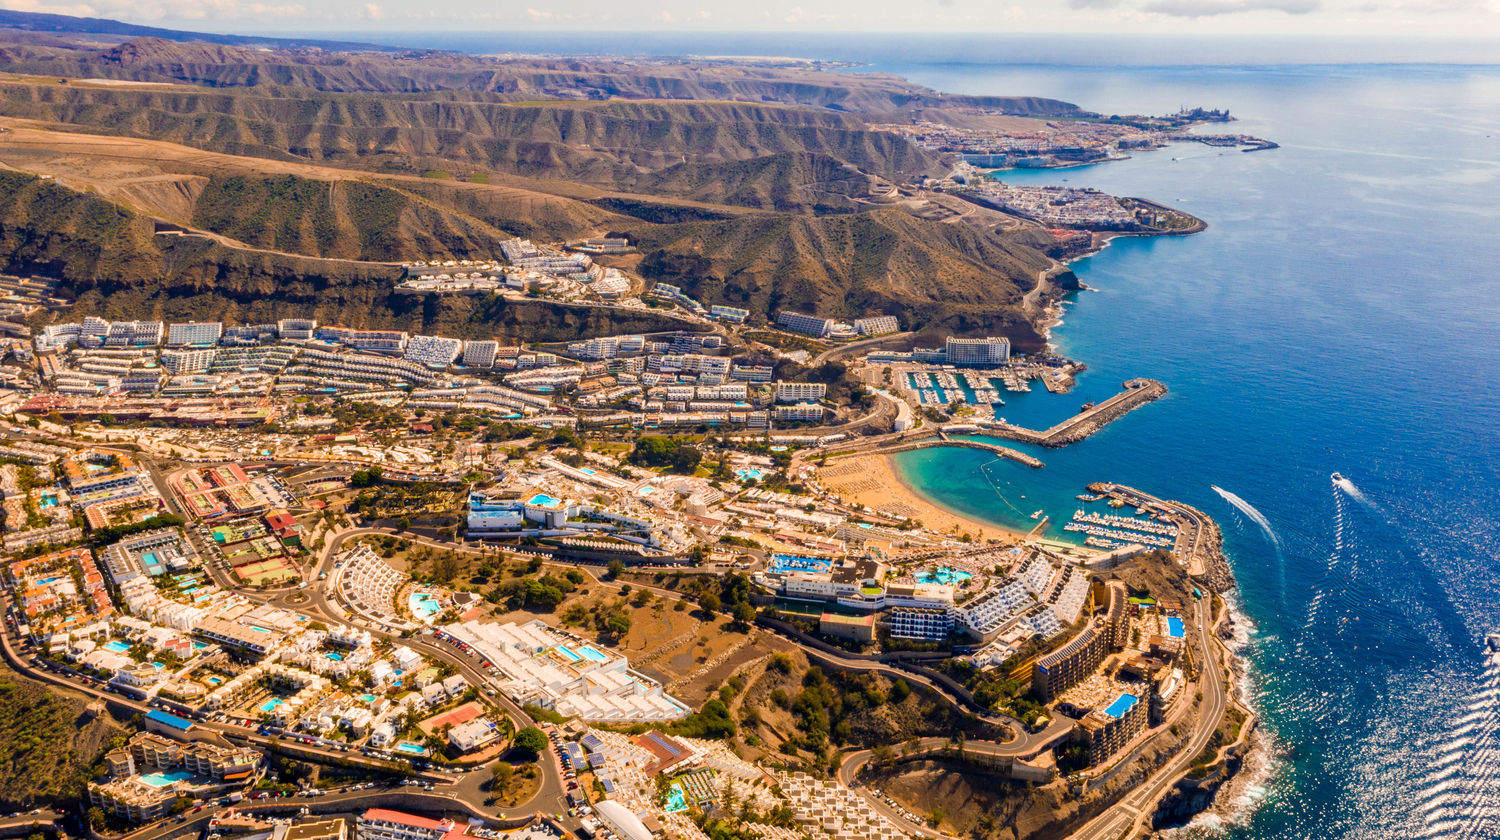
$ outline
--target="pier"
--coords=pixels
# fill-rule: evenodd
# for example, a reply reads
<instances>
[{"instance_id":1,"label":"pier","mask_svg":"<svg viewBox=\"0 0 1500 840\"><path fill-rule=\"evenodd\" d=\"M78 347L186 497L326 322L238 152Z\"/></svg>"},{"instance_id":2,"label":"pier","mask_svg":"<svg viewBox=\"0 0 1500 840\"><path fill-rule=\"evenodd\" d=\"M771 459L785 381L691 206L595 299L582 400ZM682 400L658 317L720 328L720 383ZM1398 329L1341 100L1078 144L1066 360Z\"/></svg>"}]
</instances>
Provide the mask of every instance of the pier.
<instances>
[{"instance_id":1,"label":"pier","mask_svg":"<svg viewBox=\"0 0 1500 840\"><path fill-rule=\"evenodd\" d=\"M943 432L939 431L934 434L916 440L909 436L903 440L883 442L877 445L859 448L830 457L829 461L859 455L888 454L919 449L938 447L957 447L983 450L1034 468L1041 468L1045 465L1041 460L1011 448L991 443L961 439L949 439Z\"/></svg>"},{"instance_id":2,"label":"pier","mask_svg":"<svg viewBox=\"0 0 1500 840\"><path fill-rule=\"evenodd\" d=\"M1220 551L1220 538L1217 526L1208 516L1195 508L1180 502L1164 500L1131 487L1110 483L1093 483L1088 486L1089 491L1122 501L1126 505L1142 508L1171 522L1176 528L1172 551L1193 577L1207 577L1216 592L1232 586L1232 577Z\"/></svg>"},{"instance_id":3,"label":"pier","mask_svg":"<svg viewBox=\"0 0 1500 840\"><path fill-rule=\"evenodd\" d=\"M1054 448L1065 446L1085 439L1116 419L1140 406L1158 399L1168 392L1164 383L1153 379L1137 378L1124 383L1124 391L1044 431L1037 431L1006 423L1000 423L979 433Z\"/></svg>"}]
</instances>

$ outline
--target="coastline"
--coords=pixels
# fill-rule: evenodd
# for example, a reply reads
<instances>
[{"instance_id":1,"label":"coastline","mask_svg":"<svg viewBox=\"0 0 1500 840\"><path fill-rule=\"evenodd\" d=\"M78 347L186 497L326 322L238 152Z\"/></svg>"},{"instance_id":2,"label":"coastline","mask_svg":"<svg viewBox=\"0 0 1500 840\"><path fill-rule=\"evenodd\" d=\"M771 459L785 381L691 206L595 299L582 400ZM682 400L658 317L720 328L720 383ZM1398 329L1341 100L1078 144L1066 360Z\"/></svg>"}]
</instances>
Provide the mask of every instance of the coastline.
<instances>
[{"instance_id":1,"label":"coastline","mask_svg":"<svg viewBox=\"0 0 1500 840\"><path fill-rule=\"evenodd\" d=\"M819 481L849 504L862 504L871 509L904 516L921 522L924 529L949 537L958 537L966 533L977 539L1019 539L1027 534L950 510L918 492L905 478L890 454L873 457L847 458L832 462L819 470Z\"/></svg>"}]
</instances>

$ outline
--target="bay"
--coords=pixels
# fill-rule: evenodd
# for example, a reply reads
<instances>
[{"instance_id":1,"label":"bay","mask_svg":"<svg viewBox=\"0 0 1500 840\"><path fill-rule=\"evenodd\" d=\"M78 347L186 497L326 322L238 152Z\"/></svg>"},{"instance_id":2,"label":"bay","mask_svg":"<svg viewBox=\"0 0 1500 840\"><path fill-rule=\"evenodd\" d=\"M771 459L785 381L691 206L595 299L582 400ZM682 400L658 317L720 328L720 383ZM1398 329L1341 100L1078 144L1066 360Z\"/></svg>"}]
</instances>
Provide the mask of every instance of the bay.
<instances>
[{"instance_id":1,"label":"bay","mask_svg":"<svg viewBox=\"0 0 1500 840\"><path fill-rule=\"evenodd\" d=\"M1500 74L1489 68L1427 66L1067 67L887 63L876 66L942 89L971 93L1021 91L1067 99L1104 112L1165 112L1184 104L1228 107L1242 119L1230 129L1275 139L1283 148L1251 154L1187 144L1092 167L1000 174L1014 183L1084 186L1163 201L1207 220L1210 229L1187 239L1121 239L1073 267L1090 290L1075 295L1054 338L1062 352L1091 366L1074 395L1006 395L1005 417L1043 427L1140 375L1162 379L1172 391L1074 448L1035 451L1048 465L1040 471L958 450L920 450L895 456L904 479L933 501L1003 525L1030 527L1035 508L1066 522L1087 481L1114 480L1195 505L1220 519L1251 628L1252 690L1277 756L1269 775L1238 804L1230 824L1197 823L1242 838L1500 837L1499 668L1481 638L1500 627L1500 470L1500 277L1493 242L1500 220ZM1266 524L1213 491L1215 485L1246 501Z\"/></svg>"}]
</instances>

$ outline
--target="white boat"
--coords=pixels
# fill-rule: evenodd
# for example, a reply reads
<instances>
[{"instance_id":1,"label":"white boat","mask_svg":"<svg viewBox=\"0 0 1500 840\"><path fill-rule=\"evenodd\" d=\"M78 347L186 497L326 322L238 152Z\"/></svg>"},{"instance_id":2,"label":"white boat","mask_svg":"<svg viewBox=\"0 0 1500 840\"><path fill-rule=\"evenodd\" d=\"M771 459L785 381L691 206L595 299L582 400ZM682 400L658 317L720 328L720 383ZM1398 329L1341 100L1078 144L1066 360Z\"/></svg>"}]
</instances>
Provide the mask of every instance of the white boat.
<instances>
[{"instance_id":1,"label":"white boat","mask_svg":"<svg viewBox=\"0 0 1500 840\"><path fill-rule=\"evenodd\" d=\"M1494 632L1487 634L1485 640L1486 644L1492 652L1500 652L1500 632Z\"/></svg>"},{"instance_id":2,"label":"white boat","mask_svg":"<svg viewBox=\"0 0 1500 840\"><path fill-rule=\"evenodd\" d=\"M1031 519L1035 520L1039 519L1043 512L1043 509L1039 509L1031 515Z\"/></svg>"}]
</instances>

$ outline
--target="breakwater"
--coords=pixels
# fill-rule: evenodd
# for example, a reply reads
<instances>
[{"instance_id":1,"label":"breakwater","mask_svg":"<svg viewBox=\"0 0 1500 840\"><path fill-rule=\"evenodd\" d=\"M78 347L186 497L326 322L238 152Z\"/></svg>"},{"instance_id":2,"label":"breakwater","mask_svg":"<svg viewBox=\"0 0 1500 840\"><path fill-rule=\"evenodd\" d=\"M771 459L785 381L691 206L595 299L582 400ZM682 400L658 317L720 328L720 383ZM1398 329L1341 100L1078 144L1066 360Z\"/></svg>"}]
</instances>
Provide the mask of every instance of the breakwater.
<instances>
[{"instance_id":1,"label":"breakwater","mask_svg":"<svg viewBox=\"0 0 1500 840\"><path fill-rule=\"evenodd\" d=\"M935 447L957 447L983 450L1034 468L1043 468L1044 462L1032 456L1011 448L989 443L964 439L950 439L940 433L932 433L936 436L915 440L910 439L858 449L830 457L829 461L859 455L888 454Z\"/></svg>"},{"instance_id":2,"label":"breakwater","mask_svg":"<svg viewBox=\"0 0 1500 840\"><path fill-rule=\"evenodd\" d=\"M1126 381L1122 392L1069 418L1044 431L1038 431L1010 424L998 423L979 432L985 434L1053 448L1062 447L1085 439L1120 417L1139 407L1162 397L1168 390L1165 384L1153 379L1140 378Z\"/></svg>"}]
</instances>

